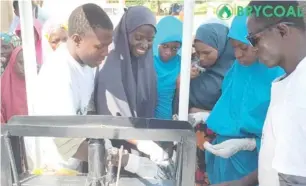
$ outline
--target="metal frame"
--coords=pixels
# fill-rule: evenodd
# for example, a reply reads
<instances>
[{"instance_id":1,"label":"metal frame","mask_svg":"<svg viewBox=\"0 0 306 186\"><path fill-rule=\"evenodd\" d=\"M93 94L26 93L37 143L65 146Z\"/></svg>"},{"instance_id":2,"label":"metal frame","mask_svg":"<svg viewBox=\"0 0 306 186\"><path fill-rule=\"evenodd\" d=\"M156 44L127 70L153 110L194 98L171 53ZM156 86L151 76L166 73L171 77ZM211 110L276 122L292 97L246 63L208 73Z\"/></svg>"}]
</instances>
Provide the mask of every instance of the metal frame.
<instances>
[{"instance_id":1,"label":"metal frame","mask_svg":"<svg viewBox=\"0 0 306 186\"><path fill-rule=\"evenodd\" d=\"M162 120L139 118L131 118L107 116L15 116L7 124L2 126L1 131L5 138L9 138L9 136L59 137L76 138L92 138L101 139L105 138L112 139L120 139L127 140L132 138L139 140L168 141L173 141L180 142L181 153L182 157L178 159L182 161L177 162L181 170L178 170L177 175L178 176L177 185L180 186L190 185L194 184L195 177L194 173L196 166L196 138L192 128L188 122L184 121L178 121ZM4 171L7 175L11 170L1 164L1 172ZM2 150L6 150L3 147Z\"/></svg>"}]
</instances>

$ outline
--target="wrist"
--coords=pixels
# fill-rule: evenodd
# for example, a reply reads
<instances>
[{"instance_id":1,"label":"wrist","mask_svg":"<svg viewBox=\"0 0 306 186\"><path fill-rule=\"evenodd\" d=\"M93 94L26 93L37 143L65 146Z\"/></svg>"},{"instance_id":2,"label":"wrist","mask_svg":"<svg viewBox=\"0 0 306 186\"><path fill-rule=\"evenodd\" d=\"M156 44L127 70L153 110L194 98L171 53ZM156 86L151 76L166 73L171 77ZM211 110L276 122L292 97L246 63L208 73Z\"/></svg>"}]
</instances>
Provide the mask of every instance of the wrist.
<instances>
[{"instance_id":1,"label":"wrist","mask_svg":"<svg viewBox=\"0 0 306 186\"><path fill-rule=\"evenodd\" d=\"M241 149L242 150L251 151L255 150L256 146L256 140L253 138L245 138L244 140L245 142Z\"/></svg>"},{"instance_id":2,"label":"wrist","mask_svg":"<svg viewBox=\"0 0 306 186\"><path fill-rule=\"evenodd\" d=\"M256 142L255 138L250 138L249 141L247 148L249 148L246 150L252 151L256 149Z\"/></svg>"},{"instance_id":3,"label":"wrist","mask_svg":"<svg viewBox=\"0 0 306 186\"><path fill-rule=\"evenodd\" d=\"M255 186L259 184L258 179L258 175L257 173L259 172L255 171L250 174L246 176L241 179L241 182L243 186Z\"/></svg>"}]
</instances>

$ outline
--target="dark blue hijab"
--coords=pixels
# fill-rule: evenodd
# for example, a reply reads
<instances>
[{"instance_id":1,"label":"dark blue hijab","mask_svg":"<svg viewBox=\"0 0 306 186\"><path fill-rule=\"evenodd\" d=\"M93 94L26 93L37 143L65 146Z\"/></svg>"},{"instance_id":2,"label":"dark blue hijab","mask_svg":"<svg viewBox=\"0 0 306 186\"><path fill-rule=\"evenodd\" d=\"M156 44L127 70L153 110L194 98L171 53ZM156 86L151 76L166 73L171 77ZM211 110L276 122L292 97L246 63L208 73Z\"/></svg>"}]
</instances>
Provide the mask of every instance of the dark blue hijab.
<instances>
[{"instance_id":1,"label":"dark blue hijab","mask_svg":"<svg viewBox=\"0 0 306 186\"><path fill-rule=\"evenodd\" d=\"M195 79L191 80L190 87L190 107L194 107L207 110L211 110L219 98L221 94L221 87L224 76L232 65L235 59L234 51L229 40L227 36L229 31L228 27L222 24L218 23L208 23L200 26L197 30L196 34L195 39L204 43L214 48L218 51L218 57L216 63L212 66L208 68Z\"/></svg>"}]
</instances>

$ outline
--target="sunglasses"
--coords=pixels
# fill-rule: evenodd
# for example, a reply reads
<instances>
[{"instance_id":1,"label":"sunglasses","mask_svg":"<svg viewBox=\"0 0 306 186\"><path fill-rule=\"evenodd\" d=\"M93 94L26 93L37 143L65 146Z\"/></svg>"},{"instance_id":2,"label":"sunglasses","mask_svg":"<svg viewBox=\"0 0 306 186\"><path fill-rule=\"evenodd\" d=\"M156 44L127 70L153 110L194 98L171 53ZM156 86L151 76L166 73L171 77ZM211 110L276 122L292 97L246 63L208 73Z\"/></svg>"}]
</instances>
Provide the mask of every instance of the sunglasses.
<instances>
[{"instance_id":1,"label":"sunglasses","mask_svg":"<svg viewBox=\"0 0 306 186\"><path fill-rule=\"evenodd\" d=\"M277 25L278 24L282 23L283 24L290 25L288 26L293 25L295 24L292 22L288 22L278 21L280 22L273 23L267 26L260 29L255 33L253 33L247 36L246 38L253 47L257 47L256 46L258 42L258 39L255 37L259 34L272 27Z\"/></svg>"}]
</instances>

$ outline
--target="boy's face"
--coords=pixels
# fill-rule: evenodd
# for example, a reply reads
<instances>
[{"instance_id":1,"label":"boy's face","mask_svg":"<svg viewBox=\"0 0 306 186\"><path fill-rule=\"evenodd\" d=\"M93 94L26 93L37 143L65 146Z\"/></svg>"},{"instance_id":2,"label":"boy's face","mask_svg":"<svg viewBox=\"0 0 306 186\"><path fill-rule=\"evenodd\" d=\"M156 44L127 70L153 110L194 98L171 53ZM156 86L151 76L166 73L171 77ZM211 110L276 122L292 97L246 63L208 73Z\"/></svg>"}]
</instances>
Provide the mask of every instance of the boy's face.
<instances>
[{"instance_id":1,"label":"boy's face","mask_svg":"<svg viewBox=\"0 0 306 186\"><path fill-rule=\"evenodd\" d=\"M72 40L75 42L76 46L76 53L77 55L83 63L93 68L99 66L108 54L108 48L112 41L113 34L113 30L102 29L100 28L96 28L92 31L90 31L81 36L76 34L72 36Z\"/></svg>"}]
</instances>

